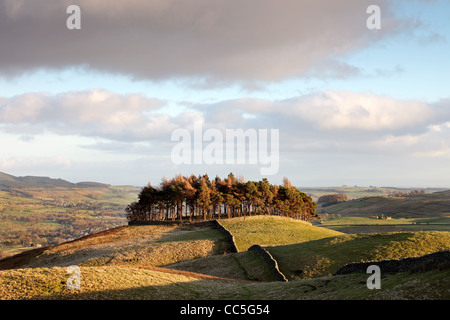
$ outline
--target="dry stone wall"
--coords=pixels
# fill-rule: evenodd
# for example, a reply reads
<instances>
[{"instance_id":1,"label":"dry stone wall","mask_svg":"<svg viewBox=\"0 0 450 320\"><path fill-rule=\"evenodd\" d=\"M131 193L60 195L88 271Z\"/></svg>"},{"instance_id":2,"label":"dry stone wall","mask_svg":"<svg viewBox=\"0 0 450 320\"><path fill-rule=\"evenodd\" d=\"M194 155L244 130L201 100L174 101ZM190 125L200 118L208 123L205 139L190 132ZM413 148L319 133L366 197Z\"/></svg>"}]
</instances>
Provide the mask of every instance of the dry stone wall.
<instances>
[{"instance_id":1,"label":"dry stone wall","mask_svg":"<svg viewBox=\"0 0 450 320\"><path fill-rule=\"evenodd\" d=\"M365 273L367 269L370 265L377 265L382 273L416 272L431 271L429 270L439 269L441 270L450 268L450 250L437 252L419 257L413 257L397 260L387 260L370 262L356 263L350 263L340 268L335 274L336 275L352 273L356 272Z\"/></svg>"},{"instance_id":2,"label":"dry stone wall","mask_svg":"<svg viewBox=\"0 0 450 320\"><path fill-rule=\"evenodd\" d=\"M280 281L284 282L288 282L287 278L284 275L279 269L277 261L274 259L270 253L259 245L253 245L247 250L251 250L256 252L267 262L269 266L273 271L277 280Z\"/></svg>"}]
</instances>

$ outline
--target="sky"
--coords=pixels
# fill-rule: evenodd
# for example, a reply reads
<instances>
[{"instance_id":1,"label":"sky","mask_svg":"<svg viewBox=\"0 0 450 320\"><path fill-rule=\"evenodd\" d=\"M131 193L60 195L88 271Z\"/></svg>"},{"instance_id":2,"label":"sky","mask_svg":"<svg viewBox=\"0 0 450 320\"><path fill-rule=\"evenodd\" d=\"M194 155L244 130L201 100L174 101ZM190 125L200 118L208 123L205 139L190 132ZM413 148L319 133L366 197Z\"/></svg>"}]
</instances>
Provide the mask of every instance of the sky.
<instances>
[{"instance_id":1,"label":"sky","mask_svg":"<svg viewBox=\"0 0 450 320\"><path fill-rule=\"evenodd\" d=\"M118 185L158 185L163 177L194 174L225 177L231 172L248 180L268 178L270 182L280 184L286 175L296 187L337 186L450 187L450 2L445 0L321 0L311 1L289 0L131 0L125 1L89 0L0 0L0 171L19 176L34 175L65 179L73 182L94 181ZM227 131L240 130L256 133L258 150L264 150L264 141L277 169L267 174L260 169L267 164L259 152L251 161L249 154L243 161L225 161L231 142L225 139ZM217 160L221 155L224 161L179 162L174 159L174 150L181 146L195 156L206 152L213 142L223 142L223 153L213 153ZM266 139L262 132L278 133L277 139ZM178 132L186 133L183 143L173 137ZM78 5L79 15L66 9L71 5ZM379 15L367 10L372 5L379 6ZM369 28L371 22L379 18L379 28ZM79 21L79 30L68 27L73 21ZM206 140L204 133L215 133L214 139ZM199 140L195 128L200 124L202 129Z\"/></svg>"}]
</instances>

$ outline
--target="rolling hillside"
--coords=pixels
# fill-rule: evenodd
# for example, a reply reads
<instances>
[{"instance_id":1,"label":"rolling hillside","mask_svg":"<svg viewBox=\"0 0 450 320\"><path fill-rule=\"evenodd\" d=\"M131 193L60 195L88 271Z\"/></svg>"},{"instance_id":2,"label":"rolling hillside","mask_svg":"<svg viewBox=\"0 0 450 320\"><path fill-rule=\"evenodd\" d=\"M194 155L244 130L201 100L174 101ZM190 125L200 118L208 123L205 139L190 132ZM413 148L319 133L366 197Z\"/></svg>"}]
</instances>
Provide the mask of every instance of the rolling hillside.
<instances>
[{"instance_id":1,"label":"rolling hillside","mask_svg":"<svg viewBox=\"0 0 450 320\"><path fill-rule=\"evenodd\" d=\"M7 299L184 299L369 299L449 299L449 269L431 270L417 274L405 273L383 275L383 290L368 290L365 283L368 274L357 273L331 276L341 266L351 262L397 259L450 249L450 232L421 232L356 235L347 235L286 218L262 216L257 218L243 219L239 218L221 221L232 233L240 252L230 253L230 243L222 231L207 224L126 226L112 229L55 246L34 249L0 261L0 297ZM277 260L280 269L290 281L284 283L275 280L271 269L264 259L253 251L245 251L251 241L258 241ZM67 276L65 267L74 264L81 268L82 284L80 289L70 290L66 287Z\"/></svg>"},{"instance_id":2,"label":"rolling hillside","mask_svg":"<svg viewBox=\"0 0 450 320\"><path fill-rule=\"evenodd\" d=\"M450 190L437 192L405 196L403 197L385 197L377 196L360 198L318 209L318 214L339 214L344 217L354 216L361 217L366 217L376 215L390 216L393 218L427 218L446 217L450 215Z\"/></svg>"},{"instance_id":3,"label":"rolling hillside","mask_svg":"<svg viewBox=\"0 0 450 320\"><path fill-rule=\"evenodd\" d=\"M223 253L227 250L226 242L220 240L225 236L217 229L197 227L164 225L166 226L144 226L120 227L101 232L59 245L26 251L18 255L0 260L0 269L13 268L28 268L66 266L72 265L89 266L123 265L140 266L161 266L180 261L198 258L203 256Z\"/></svg>"},{"instance_id":4,"label":"rolling hillside","mask_svg":"<svg viewBox=\"0 0 450 320\"><path fill-rule=\"evenodd\" d=\"M385 197L399 192L406 193L413 191L418 189L416 188L408 188L386 187L381 187L371 186L367 187L361 186L355 186L321 187L308 187L306 186L299 188L304 192L312 197L314 201L317 201L320 197L324 195L335 194L343 194L347 195L348 199L351 200L358 199L366 197ZM440 191L444 191L447 189L441 188L420 188L427 194Z\"/></svg>"},{"instance_id":5,"label":"rolling hillside","mask_svg":"<svg viewBox=\"0 0 450 320\"><path fill-rule=\"evenodd\" d=\"M364 197L322 207L317 208L318 213L321 217L321 221L314 221L313 224L349 234L366 233L424 231L450 231L450 190L429 193L397 196L380 196Z\"/></svg>"}]
</instances>

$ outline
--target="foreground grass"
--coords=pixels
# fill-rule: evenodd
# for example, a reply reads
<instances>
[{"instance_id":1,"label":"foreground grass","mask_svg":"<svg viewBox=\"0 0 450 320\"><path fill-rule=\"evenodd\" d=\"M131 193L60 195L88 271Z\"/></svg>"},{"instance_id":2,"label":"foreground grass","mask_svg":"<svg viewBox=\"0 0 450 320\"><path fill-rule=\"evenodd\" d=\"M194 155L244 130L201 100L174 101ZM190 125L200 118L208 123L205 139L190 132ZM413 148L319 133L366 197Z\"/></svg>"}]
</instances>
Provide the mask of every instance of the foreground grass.
<instances>
[{"instance_id":1,"label":"foreground grass","mask_svg":"<svg viewBox=\"0 0 450 320\"><path fill-rule=\"evenodd\" d=\"M267 247L267 249L277 261L281 271L291 280L328 276L337 271L341 266L353 262L377 261L420 256L439 251L450 249L450 232L429 231L421 232L408 232L361 234L351 234L296 244L281 246Z\"/></svg>"},{"instance_id":2,"label":"foreground grass","mask_svg":"<svg viewBox=\"0 0 450 320\"><path fill-rule=\"evenodd\" d=\"M254 244L258 244L263 246L268 245L282 245L305 242L343 234L333 230L313 226L309 223L303 221L275 216L251 216L253 217L236 218L220 221L233 235L239 251L245 251Z\"/></svg>"},{"instance_id":3,"label":"foreground grass","mask_svg":"<svg viewBox=\"0 0 450 320\"><path fill-rule=\"evenodd\" d=\"M159 271L132 268L114 267L81 267L81 284L80 289L68 290L66 283L68 275L65 268L56 267L50 268L23 269L0 271L0 299L112 299L116 300L123 299L131 300L138 299L165 300L231 300L235 299L244 300L248 299L257 300L330 299L450 299L450 270L440 271L433 271L420 274L401 273L393 275L383 275L380 290L369 290L366 285L367 274L352 274L306 280L300 280L283 283L279 282L263 283L244 283L204 279L200 279L194 276L176 275Z\"/></svg>"}]
</instances>

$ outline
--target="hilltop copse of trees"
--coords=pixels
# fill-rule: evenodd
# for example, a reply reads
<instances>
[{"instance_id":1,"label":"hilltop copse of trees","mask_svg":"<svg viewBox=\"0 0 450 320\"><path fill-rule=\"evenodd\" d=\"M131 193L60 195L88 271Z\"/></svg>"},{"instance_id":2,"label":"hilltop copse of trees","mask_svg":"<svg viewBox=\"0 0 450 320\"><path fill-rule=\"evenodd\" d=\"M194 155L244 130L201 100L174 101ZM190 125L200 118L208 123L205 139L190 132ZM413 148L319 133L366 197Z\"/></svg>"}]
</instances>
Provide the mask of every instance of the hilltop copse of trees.
<instances>
[{"instance_id":1,"label":"hilltop copse of trees","mask_svg":"<svg viewBox=\"0 0 450 320\"><path fill-rule=\"evenodd\" d=\"M217 177L212 181L207 174L200 176L192 175L188 177L178 175L169 180L163 178L159 186L153 187L150 183L142 189L138 196L138 201L127 206L126 211L128 221L148 221L157 220L162 221L166 220L179 221L187 220L191 221L201 219L205 220L265 214L285 216L305 220L314 215L317 206L311 197L292 186L288 179L284 177L282 185L271 185L265 177L262 181L246 181L242 178L237 178L231 172L225 180Z\"/></svg>"}]
</instances>

